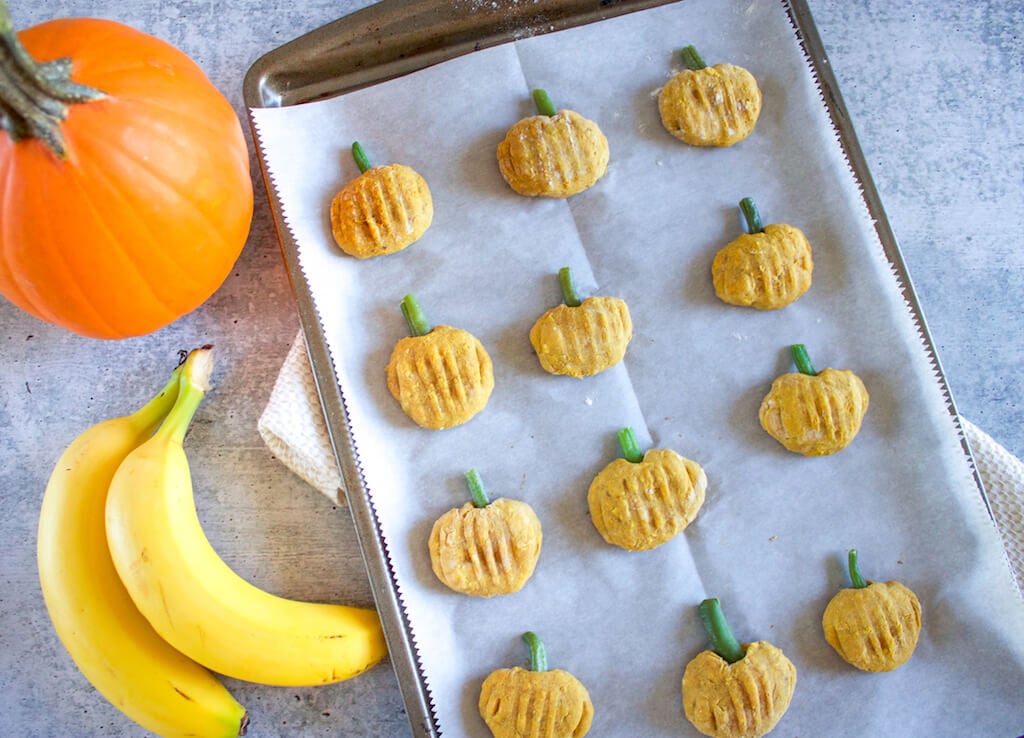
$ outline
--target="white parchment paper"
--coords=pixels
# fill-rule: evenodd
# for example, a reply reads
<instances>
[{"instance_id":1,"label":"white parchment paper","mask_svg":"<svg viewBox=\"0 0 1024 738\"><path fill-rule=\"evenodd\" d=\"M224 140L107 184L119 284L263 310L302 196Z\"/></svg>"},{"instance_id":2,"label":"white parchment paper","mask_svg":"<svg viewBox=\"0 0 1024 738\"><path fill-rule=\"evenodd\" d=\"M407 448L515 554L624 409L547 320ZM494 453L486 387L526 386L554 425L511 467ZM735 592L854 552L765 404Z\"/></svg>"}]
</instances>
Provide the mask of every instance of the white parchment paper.
<instances>
[{"instance_id":1,"label":"white parchment paper","mask_svg":"<svg viewBox=\"0 0 1024 738\"><path fill-rule=\"evenodd\" d=\"M706 645L695 607L705 596L719 597L738 639L775 642L798 667L797 692L777 734L806 736L961 735L1014 736L1024 732L1024 611L964 456L946 402L842 152L784 6L779 0L686 0L680 3L480 52L325 102L252 112L267 167L327 336L368 489L379 518L443 736L487 736L476 707L481 681L495 668L526 664L522 632L534 629L546 643L552 666L572 671L590 690L596 712L592 736L697 736L683 715L679 687L684 665ZM702 464L710 481L705 507L686 533L652 552L629 553L605 544L589 521L585 492L596 472L619 455L615 432L629 424L644 446L668 447ZM435 518L468 500L462 474L477 467L493 497L516 497L532 504L544 526L544 545L535 575L520 593L484 600L451 593L431 573L426 541ZM385 387L384 368L393 345L407 332L398 305L404 293L416 294L432 323L465 327L485 344L495 364L495 391L486 409L465 426L439 432L420 429L405 417ZM523 198L509 190L496 168L495 147L515 120L534 113L530 92L535 87L601 125L612 150L608 174L592 189L567 201ZM758 426L757 407L775 375L791 370L787 345L805 342L816 365L854 369L867 385L872 400L861 434L849 448L831 457L808 459L787 452ZM435 222L419 242L394 256L360 262L337 251L330 236L329 202L358 171L348 152L357 139L375 163L404 162L426 177L434 197ZM824 641L819 618L829 598L846 583L845 552L856 546L868 579L899 579L918 592L925 628L909 664L890 674L862 674L843 663ZM784 310L765 313L724 305L713 295L709 267L716 251L741 232L737 204L744 195L756 199L766 222L788 222L805 230L815 254L814 284L806 296ZM725 60L751 69L764 92L764 109L753 136L729 150L691 149L665 133L658 118L655 93L681 67L676 53L686 43L695 43L709 64ZM622 365L580 381L543 373L527 339L533 320L560 300L556 271L571 265L582 293L622 296L631 308L636 333Z\"/></svg>"}]
</instances>

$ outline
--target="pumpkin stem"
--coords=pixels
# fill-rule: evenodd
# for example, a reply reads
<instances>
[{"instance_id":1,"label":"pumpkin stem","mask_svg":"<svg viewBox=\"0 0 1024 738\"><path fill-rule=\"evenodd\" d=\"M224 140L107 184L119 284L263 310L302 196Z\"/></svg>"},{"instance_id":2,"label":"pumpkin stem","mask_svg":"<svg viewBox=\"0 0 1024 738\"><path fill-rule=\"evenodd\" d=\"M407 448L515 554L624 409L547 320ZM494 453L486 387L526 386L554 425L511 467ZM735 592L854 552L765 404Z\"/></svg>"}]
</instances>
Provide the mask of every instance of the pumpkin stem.
<instances>
[{"instance_id":1,"label":"pumpkin stem","mask_svg":"<svg viewBox=\"0 0 1024 738\"><path fill-rule=\"evenodd\" d=\"M811 376L815 376L817 372L814 368L811 360L804 344L792 344L790 348L791 355L795 365L800 373Z\"/></svg>"},{"instance_id":2,"label":"pumpkin stem","mask_svg":"<svg viewBox=\"0 0 1024 738\"><path fill-rule=\"evenodd\" d=\"M103 92L71 81L72 59L66 58L40 63L36 62L23 47L14 30L9 11L7 0L0 0L0 124L15 142L28 138L37 138L44 142L57 157L65 158L67 153L60 125L67 117L68 105L98 100L107 96Z\"/></svg>"},{"instance_id":3,"label":"pumpkin stem","mask_svg":"<svg viewBox=\"0 0 1024 738\"><path fill-rule=\"evenodd\" d=\"M539 114L550 117L556 115L556 109L547 92L543 89L537 88L532 91L532 95L534 102Z\"/></svg>"},{"instance_id":4,"label":"pumpkin stem","mask_svg":"<svg viewBox=\"0 0 1024 738\"><path fill-rule=\"evenodd\" d=\"M480 508L485 508L490 504L490 500L478 471L474 467L465 472L465 479L475 507Z\"/></svg>"},{"instance_id":5,"label":"pumpkin stem","mask_svg":"<svg viewBox=\"0 0 1024 738\"><path fill-rule=\"evenodd\" d=\"M691 44L681 49L680 54L684 63L689 70L696 71L703 69L708 66L694 45Z\"/></svg>"},{"instance_id":6,"label":"pumpkin stem","mask_svg":"<svg viewBox=\"0 0 1024 738\"><path fill-rule=\"evenodd\" d=\"M639 446L634 430L630 427L625 427L618 432L618 438L623 456L626 460L632 463L640 463L643 459L644 455Z\"/></svg>"},{"instance_id":7,"label":"pumpkin stem","mask_svg":"<svg viewBox=\"0 0 1024 738\"><path fill-rule=\"evenodd\" d=\"M853 588L865 588L867 584L859 569L858 558L858 553L856 549L850 549L848 553L848 567Z\"/></svg>"},{"instance_id":8,"label":"pumpkin stem","mask_svg":"<svg viewBox=\"0 0 1024 738\"><path fill-rule=\"evenodd\" d=\"M762 218L752 198L748 197L744 197L738 205L746 227L747 233L752 234L760 233L764 231L764 226Z\"/></svg>"},{"instance_id":9,"label":"pumpkin stem","mask_svg":"<svg viewBox=\"0 0 1024 738\"><path fill-rule=\"evenodd\" d=\"M373 167L365 151L359 142L357 141L351 145L351 152L354 160L361 173L364 173Z\"/></svg>"},{"instance_id":10,"label":"pumpkin stem","mask_svg":"<svg viewBox=\"0 0 1024 738\"><path fill-rule=\"evenodd\" d=\"M560 269L558 273L559 281L564 303L569 307L579 307L582 303L581 299L578 293L570 267L566 266Z\"/></svg>"},{"instance_id":11,"label":"pumpkin stem","mask_svg":"<svg viewBox=\"0 0 1024 738\"><path fill-rule=\"evenodd\" d=\"M534 632L530 631L523 634L522 638L528 644L530 659L529 671L543 672L549 670L546 649L543 642Z\"/></svg>"},{"instance_id":12,"label":"pumpkin stem","mask_svg":"<svg viewBox=\"0 0 1024 738\"><path fill-rule=\"evenodd\" d=\"M701 602L698 609L702 623L713 650L726 661L731 664L741 660L745 654L745 649L734 636L721 608L718 598L708 598Z\"/></svg>"},{"instance_id":13,"label":"pumpkin stem","mask_svg":"<svg viewBox=\"0 0 1024 738\"><path fill-rule=\"evenodd\" d=\"M407 294L403 299L400 306L403 315L406 321L409 332L411 336L416 337L424 336L431 332L432 328L415 296L411 294Z\"/></svg>"}]
</instances>

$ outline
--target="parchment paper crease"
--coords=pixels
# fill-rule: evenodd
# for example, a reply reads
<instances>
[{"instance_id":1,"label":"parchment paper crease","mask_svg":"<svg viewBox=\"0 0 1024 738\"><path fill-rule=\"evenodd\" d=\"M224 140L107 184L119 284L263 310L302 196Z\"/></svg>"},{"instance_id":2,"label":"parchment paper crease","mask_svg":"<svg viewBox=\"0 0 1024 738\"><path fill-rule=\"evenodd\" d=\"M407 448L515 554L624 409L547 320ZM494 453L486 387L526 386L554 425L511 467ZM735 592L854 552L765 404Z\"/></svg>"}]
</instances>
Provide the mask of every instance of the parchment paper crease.
<instances>
[{"instance_id":1,"label":"parchment paper crease","mask_svg":"<svg viewBox=\"0 0 1024 738\"><path fill-rule=\"evenodd\" d=\"M784 7L778 0L689 0L561 33L527 38L320 103L252 112L269 173L323 327L372 503L378 516L443 736L486 736L475 706L481 680L494 668L525 663L521 632L534 629L546 641L552 665L570 670L588 686L596 707L593 736L696 736L682 714L678 685L686 662L706 646L695 608L703 597L718 596L740 640L771 639L798 665L797 695L777 731L795 735L1017 735L1024 729L1020 709L1024 671L1024 608L961 447L958 429L845 158ZM654 551L634 555L605 545L587 518L586 489L597 471L618 455L614 432L629 424L645 446L670 447L702 464L709 478L708 499L686 533ZM478 469L494 496L514 496L533 504L545 528L537 573L517 595L481 600L454 595L434 579L425 549L434 519L467 499L461 474L470 466ZM496 388L487 409L463 427L426 432L407 420L385 388L384 367L394 343L406 332L397 304L410 291L420 299L431 322L465 327L482 340L495 362ZM532 112L530 89L537 87L601 125L612 149L608 174L593 188L567 201L521 198L498 175L493 150L511 123ZM866 424L853 446L834 456L809 460L786 452L757 426L757 406L774 376L791 369L786 346L805 342L817 366L853 368L872 393ZM376 163L401 162L424 174L434 195L435 222L420 241L395 256L363 263L343 256L331 243L327 204L356 171L347 149L357 139ZM841 564L850 547L858 547L867 577L902 580L917 592L924 608L925 630L912 662L890 675L865 675L842 663L820 636L824 603L847 581ZM802 227L815 251L812 291L782 311L763 313L725 306L714 297L708 273L713 254L740 231L736 203L749 194L766 219ZM677 50L694 42L708 62L728 61L750 68L762 87L766 104L754 135L728 151L689 148L667 135L658 121L654 95L679 65ZM636 332L624 363L584 382L543 373L526 338L534 318L560 300L555 272L571 265L582 293L622 296L631 307Z\"/></svg>"}]
</instances>

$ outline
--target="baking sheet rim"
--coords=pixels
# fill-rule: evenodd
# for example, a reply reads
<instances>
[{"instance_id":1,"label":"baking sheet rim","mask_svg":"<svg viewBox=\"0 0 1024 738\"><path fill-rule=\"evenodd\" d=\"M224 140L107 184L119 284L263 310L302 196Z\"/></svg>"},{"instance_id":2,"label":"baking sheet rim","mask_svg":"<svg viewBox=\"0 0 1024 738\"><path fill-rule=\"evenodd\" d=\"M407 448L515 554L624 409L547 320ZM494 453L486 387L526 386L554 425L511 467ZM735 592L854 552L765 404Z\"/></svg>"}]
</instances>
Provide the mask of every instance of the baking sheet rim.
<instances>
[{"instance_id":1,"label":"baking sheet rim","mask_svg":"<svg viewBox=\"0 0 1024 738\"><path fill-rule=\"evenodd\" d=\"M326 424L344 484L344 490L390 650L391 657L414 736L440 736L396 581L373 505L368 495L350 431L344 394L338 383L308 283L301 277L297 245L286 226L280 201L267 172L265 159L251 112L249 122L288 276L296 298L301 327ZM849 166L906 303L953 420L977 489L991 518L991 510L979 471L903 257L865 160L806 0L781 0L808 61ZM300 37L264 55L251 66L244 78L243 93L246 109L276 107L282 96L266 97L276 64L286 65L291 54L299 55L324 42L324 31L359 15L360 10ZM456 49L448 56L403 57L397 71L395 63L386 64L378 79L372 79L373 68L356 70L357 82L347 87L342 72L332 97L397 75L407 74L468 52ZM370 8L377 16L408 11L408 2L386 0ZM618 8L618 13L632 12L656 5L685 0L659 0ZM392 36L387 41L399 48L403 36ZM517 38L515 27L508 28L506 42ZM300 104L309 100L295 99L282 106ZM425 7L443 0L428 0Z\"/></svg>"}]
</instances>

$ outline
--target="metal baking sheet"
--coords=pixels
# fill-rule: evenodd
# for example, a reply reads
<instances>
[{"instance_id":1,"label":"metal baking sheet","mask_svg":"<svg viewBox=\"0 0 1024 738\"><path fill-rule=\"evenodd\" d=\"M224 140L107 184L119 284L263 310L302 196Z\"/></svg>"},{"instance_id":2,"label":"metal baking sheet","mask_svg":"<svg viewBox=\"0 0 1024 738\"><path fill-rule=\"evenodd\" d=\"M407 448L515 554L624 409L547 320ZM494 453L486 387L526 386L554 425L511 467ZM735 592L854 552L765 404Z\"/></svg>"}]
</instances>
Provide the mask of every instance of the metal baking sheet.
<instances>
[{"instance_id":1,"label":"metal baking sheet","mask_svg":"<svg viewBox=\"0 0 1024 738\"><path fill-rule=\"evenodd\" d=\"M478 4L449 3L440 0L386 1L335 21L270 52L251 67L244 80L244 98L248 108L291 106L338 95L369 86L479 49L665 4L661 2L540 0L532 3L509 1ZM267 190L284 257L298 304L301 324L328 427L343 476L349 505L355 524L414 736L439 734L430 706L424 676L415 658L408 624L397 595L397 586L354 453L347 415L309 288L299 270L296 245L284 223L281 205L268 181ZM842 149L851 165L887 257L897 273L900 288L921 329L926 351L936 367L940 366L893 233L890 228L851 125L808 8L802 0L791 0L786 7L821 88L828 112L840 136ZM955 421L957 417L953 399L939 368L939 381ZM971 469L975 469L966 440L962 444ZM975 471L979 494L984 498L982 482ZM258 151L266 178L264 152Z\"/></svg>"}]
</instances>

